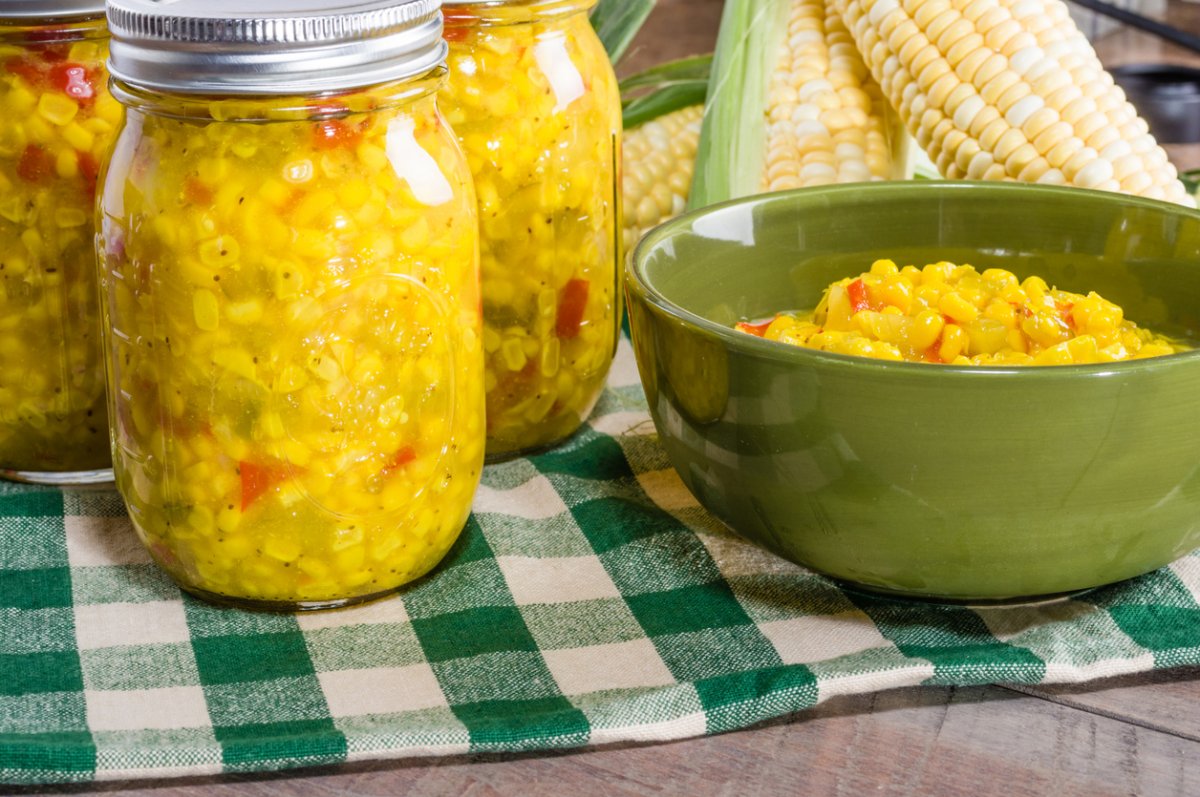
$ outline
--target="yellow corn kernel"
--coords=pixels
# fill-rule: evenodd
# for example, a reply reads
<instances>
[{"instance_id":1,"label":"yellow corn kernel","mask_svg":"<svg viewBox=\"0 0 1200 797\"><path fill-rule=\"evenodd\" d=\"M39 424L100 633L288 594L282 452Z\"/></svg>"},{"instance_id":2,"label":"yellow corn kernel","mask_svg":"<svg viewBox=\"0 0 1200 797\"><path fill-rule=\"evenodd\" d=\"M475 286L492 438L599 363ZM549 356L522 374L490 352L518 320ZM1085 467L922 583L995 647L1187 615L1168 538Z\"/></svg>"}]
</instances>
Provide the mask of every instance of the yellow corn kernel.
<instances>
[{"instance_id":1,"label":"yellow corn kernel","mask_svg":"<svg viewBox=\"0 0 1200 797\"><path fill-rule=\"evenodd\" d=\"M958 293L949 293L941 297L938 304L938 309L943 313L951 318L959 324L968 324L975 321L979 315L978 309Z\"/></svg>"},{"instance_id":2,"label":"yellow corn kernel","mask_svg":"<svg viewBox=\"0 0 1200 797\"><path fill-rule=\"evenodd\" d=\"M370 171L379 171L387 167L389 163L387 155L383 148L369 143L361 143L357 149L357 155L360 162Z\"/></svg>"},{"instance_id":3,"label":"yellow corn kernel","mask_svg":"<svg viewBox=\"0 0 1200 797\"><path fill-rule=\"evenodd\" d=\"M880 259L873 262L868 273L881 277L899 275L899 269L896 263L889 259Z\"/></svg>"},{"instance_id":4,"label":"yellow corn kernel","mask_svg":"<svg viewBox=\"0 0 1200 797\"><path fill-rule=\"evenodd\" d=\"M205 265L213 269L220 269L237 263L240 257L240 246L237 240L229 235L221 235L202 242L198 248L198 256Z\"/></svg>"},{"instance_id":5,"label":"yellow corn kernel","mask_svg":"<svg viewBox=\"0 0 1200 797\"><path fill-rule=\"evenodd\" d=\"M94 132L86 128L77 122L73 121L65 126L62 132L63 139L75 149L82 152L90 151L95 143L96 135Z\"/></svg>"},{"instance_id":6,"label":"yellow corn kernel","mask_svg":"<svg viewBox=\"0 0 1200 797\"><path fill-rule=\"evenodd\" d=\"M60 228L70 228L83 226L90 220L90 216L82 210L77 208L60 208L55 211L54 215L55 225Z\"/></svg>"},{"instance_id":7,"label":"yellow corn kernel","mask_svg":"<svg viewBox=\"0 0 1200 797\"><path fill-rule=\"evenodd\" d=\"M527 361L523 346L519 338L507 338L503 343L500 350L505 364L508 370L515 372L523 369Z\"/></svg>"},{"instance_id":8,"label":"yellow corn kernel","mask_svg":"<svg viewBox=\"0 0 1200 797\"><path fill-rule=\"evenodd\" d=\"M257 370L256 365L251 354L244 349L236 348L222 348L213 352L212 357L213 364L229 371L248 380L255 380L257 376Z\"/></svg>"},{"instance_id":9,"label":"yellow corn kernel","mask_svg":"<svg viewBox=\"0 0 1200 797\"><path fill-rule=\"evenodd\" d=\"M274 536L267 538L263 543L262 548L263 554L283 562L293 562L300 556L301 550L300 544L293 539Z\"/></svg>"},{"instance_id":10,"label":"yellow corn kernel","mask_svg":"<svg viewBox=\"0 0 1200 797\"><path fill-rule=\"evenodd\" d=\"M1027 296L1030 303L1034 305L1044 306L1047 298L1048 287L1044 281L1040 277L1032 276L1022 282L1020 287L1022 292Z\"/></svg>"},{"instance_id":11,"label":"yellow corn kernel","mask_svg":"<svg viewBox=\"0 0 1200 797\"><path fill-rule=\"evenodd\" d=\"M210 290L200 289L193 294L193 312L195 323L203 331L214 331L219 327L220 311L218 301L215 295Z\"/></svg>"},{"instance_id":12,"label":"yellow corn kernel","mask_svg":"<svg viewBox=\"0 0 1200 797\"><path fill-rule=\"evenodd\" d=\"M1017 322L1016 312L1013 306L1008 302L998 298L995 298L988 302L983 313L986 317L1000 322L1008 329L1016 328Z\"/></svg>"},{"instance_id":13,"label":"yellow corn kernel","mask_svg":"<svg viewBox=\"0 0 1200 797\"><path fill-rule=\"evenodd\" d=\"M241 302L229 302L225 308L225 317L235 324L243 325L257 323L262 317L264 312L262 302L256 298Z\"/></svg>"},{"instance_id":14,"label":"yellow corn kernel","mask_svg":"<svg viewBox=\"0 0 1200 797\"><path fill-rule=\"evenodd\" d=\"M883 280L874 292L877 297L889 307L897 308L902 313L909 313L912 307L914 290L912 283L908 280L897 275Z\"/></svg>"},{"instance_id":15,"label":"yellow corn kernel","mask_svg":"<svg viewBox=\"0 0 1200 797\"><path fill-rule=\"evenodd\" d=\"M915 318L910 334L910 344L912 349L918 353L923 352L935 343L945 327L945 321L942 313L932 310L922 310Z\"/></svg>"},{"instance_id":16,"label":"yellow corn kernel","mask_svg":"<svg viewBox=\"0 0 1200 797\"><path fill-rule=\"evenodd\" d=\"M922 268L922 276L925 283L944 283L950 278L955 268L954 264L944 261L940 261L935 263L929 264Z\"/></svg>"},{"instance_id":17,"label":"yellow corn kernel","mask_svg":"<svg viewBox=\"0 0 1200 797\"><path fill-rule=\"evenodd\" d=\"M4 99L4 108L14 115L25 115L32 111L38 104L38 96L21 82L14 82Z\"/></svg>"},{"instance_id":18,"label":"yellow corn kernel","mask_svg":"<svg viewBox=\"0 0 1200 797\"><path fill-rule=\"evenodd\" d=\"M62 148L57 154L55 158L55 166L57 175L64 179L74 179L79 175L78 156L74 150L67 148Z\"/></svg>"},{"instance_id":19,"label":"yellow corn kernel","mask_svg":"<svg viewBox=\"0 0 1200 797\"><path fill-rule=\"evenodd\" d=\"M95 42L87 41L73 42L69 47L67 60L76 63L84 63L98 61L103 57L100 45Z\"/></svg>"},{"instance_id":20,"label":"yellow corn kernel","mask_svg":"<svg viewBox=\"0 0 1200 797\"><path fill-rule=\"evenodd\" d=\"M47 121L60 127L68 124L76 117L79 107L75 101L65 95L54 93L43 93L38 101L37 111L40 116Z\"/></svg>"},{"instance_id":21,"label":"yellow corn kernel","mask_svg":"<svg viewBox=\"0 0 1200 797\"><path fill-rule=\"evenodd\" d=\"M966 352L969 341L968 335L960 326L953 324L947 324L943 329L941 346L938 351L939 358L944 362L952 361L961 354Z\"/></svg>"},{"instance_id":22,"label":"yellow corn kernel","mask_svg":"<svg viewBox=\"0 0 1200 797\"><path fill-rule=\"evenodd\" d=\"M1069 331L1058 317L1045 313L1036 313L1022 321L1020 326L1025 335L1034 343L1042 347L1052 347L1065 341L1070 335Z\"/></svg>"},{"instance_id":23,"label":"yellow corn kernel","mask_svg":"<svg viewBox=\"0 0 1200 797\"><path fill-rule=\"evenodd\" d=\"M1074 360L1068 343L1060 343L1044 349L1034 356L1034 362L1039 365L1061 365L1072 364Z\"/></svg>"},{"instance_id":24,"label":"yellow corn kernel","mask_svg":"<svg viewBox=\"0 0 1200 797\"><path fill-rule=\"evenodd\" d=\"M969 340L969 347L972 354L994 354L1002 349L1007 342L1008 328L1001 322L994 319L984 317L976 319L965 327Z\"/></svg>"}]
</instances>

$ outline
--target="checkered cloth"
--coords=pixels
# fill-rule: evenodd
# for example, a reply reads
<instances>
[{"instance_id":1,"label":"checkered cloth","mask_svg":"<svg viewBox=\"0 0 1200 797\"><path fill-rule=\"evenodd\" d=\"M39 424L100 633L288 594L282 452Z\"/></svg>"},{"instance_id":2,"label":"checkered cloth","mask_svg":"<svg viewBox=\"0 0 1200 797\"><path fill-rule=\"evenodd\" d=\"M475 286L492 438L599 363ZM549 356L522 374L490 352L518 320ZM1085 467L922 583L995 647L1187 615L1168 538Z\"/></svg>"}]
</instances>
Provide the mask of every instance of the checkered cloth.
<instances>
[{"instance_id":1,"label":"checkered cloth","mask_svg":"<svg viewBox=\"0 0 1200 797\"><path fill-rule=\"evenodd\" d=\"M623 345L609 388L586 431L555 452L486 469L469 526L438 572L395 597L346 611L290 616L223 610L186 597L146 557L114 492L65 492L12 485L0 490L0 782L22 783L156 777L274 769L366 759L557 748L622 741L666 740L729 730L809 707L834 695L910 685L1066 682L1200 662L1200 557L1195 554L1149 576L1044 607L978 609L890 601L851 592L739 541L699 508L671 470L648 417L627 343Z\"/></svg>"}]
</instances>

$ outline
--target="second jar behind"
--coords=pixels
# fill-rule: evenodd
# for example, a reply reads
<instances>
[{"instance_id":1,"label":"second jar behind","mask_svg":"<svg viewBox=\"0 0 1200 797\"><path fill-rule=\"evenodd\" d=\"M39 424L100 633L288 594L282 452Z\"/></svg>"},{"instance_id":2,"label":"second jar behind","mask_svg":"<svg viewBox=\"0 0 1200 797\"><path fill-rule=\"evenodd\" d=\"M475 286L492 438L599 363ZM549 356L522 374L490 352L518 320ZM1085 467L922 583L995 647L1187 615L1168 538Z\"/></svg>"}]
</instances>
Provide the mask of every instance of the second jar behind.
<instances>
[{"instance_id":1,"label":"second jar behind","mask_svg":"<svg viewBox=\"0 0 1200 797\"><path fill-rule=\"evenodd\" d=\"M451 77L442 92L443 108L468 157L479 196L487 408L487 456L493 461L550 447L570 436L589 414L600 393L615 351L620 309L618 283L620 100L611 64L586 15L594 0L512 0L482 3L449 1L444 7Z\"/></svg>"}]
</instances>

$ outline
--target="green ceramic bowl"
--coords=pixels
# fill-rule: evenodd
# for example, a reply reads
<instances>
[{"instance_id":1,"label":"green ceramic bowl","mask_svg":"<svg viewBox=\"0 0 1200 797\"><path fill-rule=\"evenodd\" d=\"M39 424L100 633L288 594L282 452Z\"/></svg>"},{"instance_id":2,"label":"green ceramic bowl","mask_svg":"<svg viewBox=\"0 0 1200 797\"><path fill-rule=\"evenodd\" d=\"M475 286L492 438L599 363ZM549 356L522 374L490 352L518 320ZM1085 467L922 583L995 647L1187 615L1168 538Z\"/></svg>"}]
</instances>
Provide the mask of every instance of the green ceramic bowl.
<instances>
[{"instance_id":1,"label":"green ceramic bowl","mask_svg":"<svg viewBox=\"0 0 1200 797\"><path fill-rule=\"evenodd\" d=\"M1053 286L1084 293L1094 290L1125 307L1126 316L1143 327L1200 341L1200 213L1123 195L1017 184L914 182L806 189L731 202L683 216L655 230L639 246L629 269L627 287L633 341L652 416L675 469L702 504L741 535L818 572L877 591L954 600L1005 600L1078 591L1146 573L1200 546L1200 350L1123 364L1011 368L976 368L888 362L810 351L734 332L733 322L813 307L828 283L865 270L879 256L919 265L941 259L1044 277Z\"/></svg>"}]
</instances>

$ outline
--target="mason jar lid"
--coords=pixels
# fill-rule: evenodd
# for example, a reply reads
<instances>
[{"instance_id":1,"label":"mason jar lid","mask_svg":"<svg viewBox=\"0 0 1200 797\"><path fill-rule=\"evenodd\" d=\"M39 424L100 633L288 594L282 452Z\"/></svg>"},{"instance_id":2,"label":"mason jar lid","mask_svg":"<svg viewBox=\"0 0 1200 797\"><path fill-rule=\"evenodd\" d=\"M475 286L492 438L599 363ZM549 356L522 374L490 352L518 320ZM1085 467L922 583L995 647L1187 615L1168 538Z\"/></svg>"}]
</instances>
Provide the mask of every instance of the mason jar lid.
<instances>
[{"instance_id":1,"label":"mason jar lid","mask_svg":"<svg viewBox=\"0 0 1200 797\"><path fill-rule=\"evenodd\" d=\"M108 70L117 79L142 88L176 93L285 95L319 93L372 85L419 75L443 63L447 47L441 36L440 0L109 0L107 14L112 38Z\"/></svg>"},{"instance_id":2,"label":"mason jar lid","mask_svg":"<svg viewBox=\"0 0 1200 797\"><path fill-rule=\"evenodd\" d=\"M98 17L105 12L105 0L0 0L0 20L9 19L19 19L24 22L32 18L57 19Z\"/></svg>"}]
</instances>

